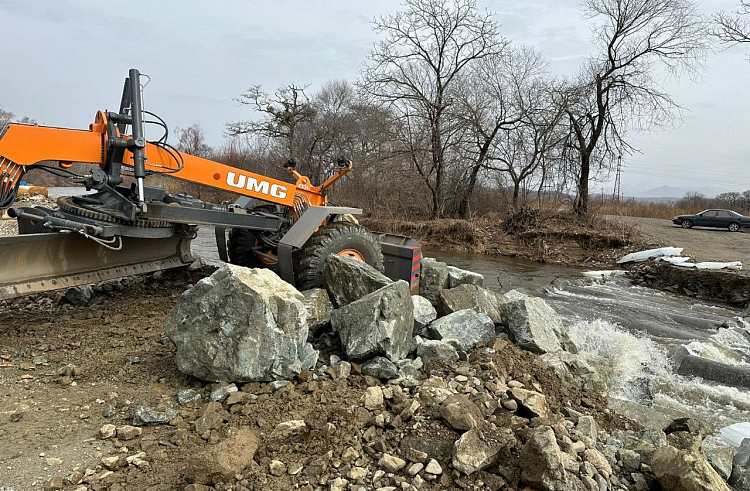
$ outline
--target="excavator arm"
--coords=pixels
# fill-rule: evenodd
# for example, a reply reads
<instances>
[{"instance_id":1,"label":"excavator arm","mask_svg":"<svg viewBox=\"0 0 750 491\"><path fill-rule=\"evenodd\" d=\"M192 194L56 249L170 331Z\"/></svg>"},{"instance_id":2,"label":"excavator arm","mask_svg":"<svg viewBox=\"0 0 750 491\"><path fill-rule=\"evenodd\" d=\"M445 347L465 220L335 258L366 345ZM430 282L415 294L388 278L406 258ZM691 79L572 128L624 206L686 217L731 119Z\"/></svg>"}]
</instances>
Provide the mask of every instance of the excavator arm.
<instances>
[{"instance_id":1,"label":"excavator arm","mask_svg":"<svg viewBox=\"0 0 750 491\"><path fill-rule=\"evenodd\" d=\"M22 171L40 163L52 161L65 168L74 162L94 164L104 167L107 153L107 131L104 113L97 114L97 122L91 125L89 130L79 130L20 124L11 124L0 140L0 172L3 176L3 191L7 192L21 179ZM314 205L323 205L322 196L305 189L299 189L293 184L237 169L220 163L183 153L179 153L179 161L167 149L148 142L145 147L146 158L145 165L146 172L165 175L285 206L293 206L295 193L301 193ZM125 150L122 165L134 167L132 152Z\"/></svg>"}]
</instances>

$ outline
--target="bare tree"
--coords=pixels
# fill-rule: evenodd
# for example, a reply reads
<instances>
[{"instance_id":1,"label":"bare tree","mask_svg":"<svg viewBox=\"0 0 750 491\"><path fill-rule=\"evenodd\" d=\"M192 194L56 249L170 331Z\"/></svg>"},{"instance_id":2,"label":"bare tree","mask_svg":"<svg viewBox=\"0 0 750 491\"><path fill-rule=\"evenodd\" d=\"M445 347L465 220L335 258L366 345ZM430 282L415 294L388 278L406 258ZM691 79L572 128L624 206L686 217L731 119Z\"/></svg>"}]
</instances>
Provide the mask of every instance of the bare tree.
<instances>
[{"instance_id":1,"label":"bare tree","mask_svg":"<svg viewBox=\"0 0 750 491\"><path fill-rule=\"evenodd\" d=\"M2 130L7 124L13 120L14 116L12 112L5 110L0 107L0 130Z\"/></svg>"},{"instance_id":2,"label":"bare tree","mask_svg":"<svg viewBox=\"0 0 750 491\"><path fill-rule=\"evenodd\" d=\"M231 123L227 124L227 130L230 135L236 135L252 133L274 138L283 138L286 142L286 156L294 156L296 131L300 123L307 121L315 117L315 110L308 97L303 87L292 84L278 88L274 95L266 94L259 85L252 86L236 100L242 104L251 106L254 110L264 115L260 121L250 120Z\"/></svg>"},{"instance_id":3,"label":"bare tree","mask_svg":"<svg viewBox=\"0 0 750 491\"><path fill-rule=\"evenodd\" d=\"M469 146L465 160L468 164L461 179L464 186L457 204L457 214L462 217L469 217L469 203L479 179L480 171L492 166L491 162L496 156L499 140L510 140L523 124L537 125L536 120L542 113L552 109L544 103L543 83L542 79L545 74L546 62L540 54L528 47L520 46L505 50L503 54L486 58L478 63L465 83L461 99L461 115L470 129L466 138ZM539 165L539 160L535 160L531 172ZM527 177L526 173L522 173L521 181Z\"/></svg>"},{"instance_id":4,"label":"bare tree","mask_svg":"<svg viewBox=\"0 0 750 491\"><path fill-rule=\"evenodd\" d=\"M374 23L374 29L385 37L373 47L363 74L363 87L370 96L393 112L399 120L403 148L432 195L431 217L440 217L444 214L447 155L457 143L457 136L461 129L450 116L452 92L462 73L478 60L500 53L505 44L498 36L497 25L492 15L478 10L474 0L405 0L403 11L377 19Z\"/></svg>"},{"instance_id":5,"label":"bare tree","mask_svg":"<svg viewBox=\"0 0 750 491\"><path fill-rule=\"evenodd\" d=\"M178 141L177 145L177 149L182 152L195 156L208 159L212 157L213 151L211 147L206 144L205 139L205 131L199 123L195 123L184 129L177 128L176 131Z\"/></svg>"},{"instance_id":6,"label":"bare tree","mask_svg":"<svg viewBox=\"0 0 750 491\"><path fill-rule=\"evenodd\" d=\"M697 6L693 0L584 0L583 4L587 16L601 21L593 32L598 54L589 59L586 65L567 93L568 106L567 111L571 135L569 145L577 161L577 196L573 209L579 214L586 214L588 210L589 181L593 170L609 167L620 156L633 150L624 137L629 129L649 129L669 122L678 106L662 88L657 77L661 68L674 76L694 70L700 63L707 47L705 23L697 12Z\"/></svg>"},{"instance_id":7,"label":"bare tree","mask_svg":"<svg viewBox=\"0 0 750 491\"><path fill-rule=\"evenodd\" d=\"M716 27L712 30L712 34L719 39L720 42L730 45L734 45L744 43L750 43L750 21L746 20L747 16L750 16L750 0L741 0L738 8L734 11L729 13L724 11L719 12L714 16L714 20Z\"/></svg>"},{"instance_id":8,"label":"bare tree","mask_svg":"<svg viewBox=\"0 0 750 491\"><path fill-rule=\"evenodd\" d=\"M565 139L566 134L560 130L560 124L565 116L565 107L557 103L552 95L552 89L549 84L542 80L536 79L519 94L526 109L523 118L514 129L503 131L498 139L494 142L491 157L492 168L501 172L507 173L513 186L512 204L515 208L519 203L521 185L527 186L530 179L541 170L543 175L547 172L555 151ZM539 178L543 182L546 178L545 174Z\"/></svg>"}]
</instances>

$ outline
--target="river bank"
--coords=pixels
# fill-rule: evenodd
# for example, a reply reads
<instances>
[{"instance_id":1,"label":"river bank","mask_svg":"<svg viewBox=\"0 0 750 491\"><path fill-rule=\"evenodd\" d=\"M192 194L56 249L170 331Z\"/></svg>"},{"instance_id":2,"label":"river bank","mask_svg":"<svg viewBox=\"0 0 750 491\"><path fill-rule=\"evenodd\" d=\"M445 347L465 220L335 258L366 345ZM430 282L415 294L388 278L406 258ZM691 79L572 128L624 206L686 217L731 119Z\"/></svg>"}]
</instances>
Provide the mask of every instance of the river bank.
<instances>
[{"instance_id":1,"label":"river bank","mask_svg":"<svg viewBox=\"0 0 750 491\"><path fill-rule=\"evenodd\" d=\"M611 267L619 257L630 252L654 246L654 241L642 237L632 224L596 216L578 220L568 213L540 213L527 220L516 218L514 223L509 223L509 217L496 217L490 216L471 219L406 220L377 217L365 217L360 219L361 223L371 230L409 236L421 242L423 246L476 254L495 255L531 260L543 263L594 268Z\"/></svg>"}]
</instances>

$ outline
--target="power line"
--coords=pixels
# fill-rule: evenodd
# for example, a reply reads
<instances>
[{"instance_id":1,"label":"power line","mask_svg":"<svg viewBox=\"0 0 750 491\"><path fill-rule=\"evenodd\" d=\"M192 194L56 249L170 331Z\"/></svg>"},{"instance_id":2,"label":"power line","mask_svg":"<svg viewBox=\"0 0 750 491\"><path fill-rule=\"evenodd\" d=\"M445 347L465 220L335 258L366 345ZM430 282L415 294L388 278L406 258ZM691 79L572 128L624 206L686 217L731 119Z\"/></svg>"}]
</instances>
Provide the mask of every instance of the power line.
<instances>
[{"instance_id":1,"label":"power line","mask_svg":"<svg viewBox=\"0 0 750 491\"><path fill-rule=\"evenodd\" d=\"M619 202L621 193L621 179L622 159L622 155L618 155L618 160L615 180L613 194L613 201Z\"/></svg>"}]
</instances>

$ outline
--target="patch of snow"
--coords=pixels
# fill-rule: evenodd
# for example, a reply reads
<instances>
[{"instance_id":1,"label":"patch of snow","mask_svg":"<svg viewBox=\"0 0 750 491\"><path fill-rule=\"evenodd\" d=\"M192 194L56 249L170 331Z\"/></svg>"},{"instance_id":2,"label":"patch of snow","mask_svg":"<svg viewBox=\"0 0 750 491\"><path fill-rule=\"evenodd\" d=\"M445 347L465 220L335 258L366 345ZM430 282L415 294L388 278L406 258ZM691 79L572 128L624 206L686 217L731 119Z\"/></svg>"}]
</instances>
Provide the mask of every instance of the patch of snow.
<instances>
[{"instance_id":1,"label":"patch of snow","mask_svg":"<svg viewBox=\"0 0 750 491\"><path fill-rule=\"evenodd\" d=\"M654 249L631 253L624 256L616 262L620 264L631 262L642 262L652 258L667 256L679 256L682 252L684 248L670 247L666 247L662 248Z\"/></svg>"},{"instance_id":2,"label":"patch of snow","mask_svg":"<svg viewBox=\"0 0 750 491\"><path fill-rule=\"evenodd\" d=\"M720 433L723 438L734 446L739 446L745 438L750 438L750 422L741 422L721 428Z\"/></svg>"}]
</instances>

